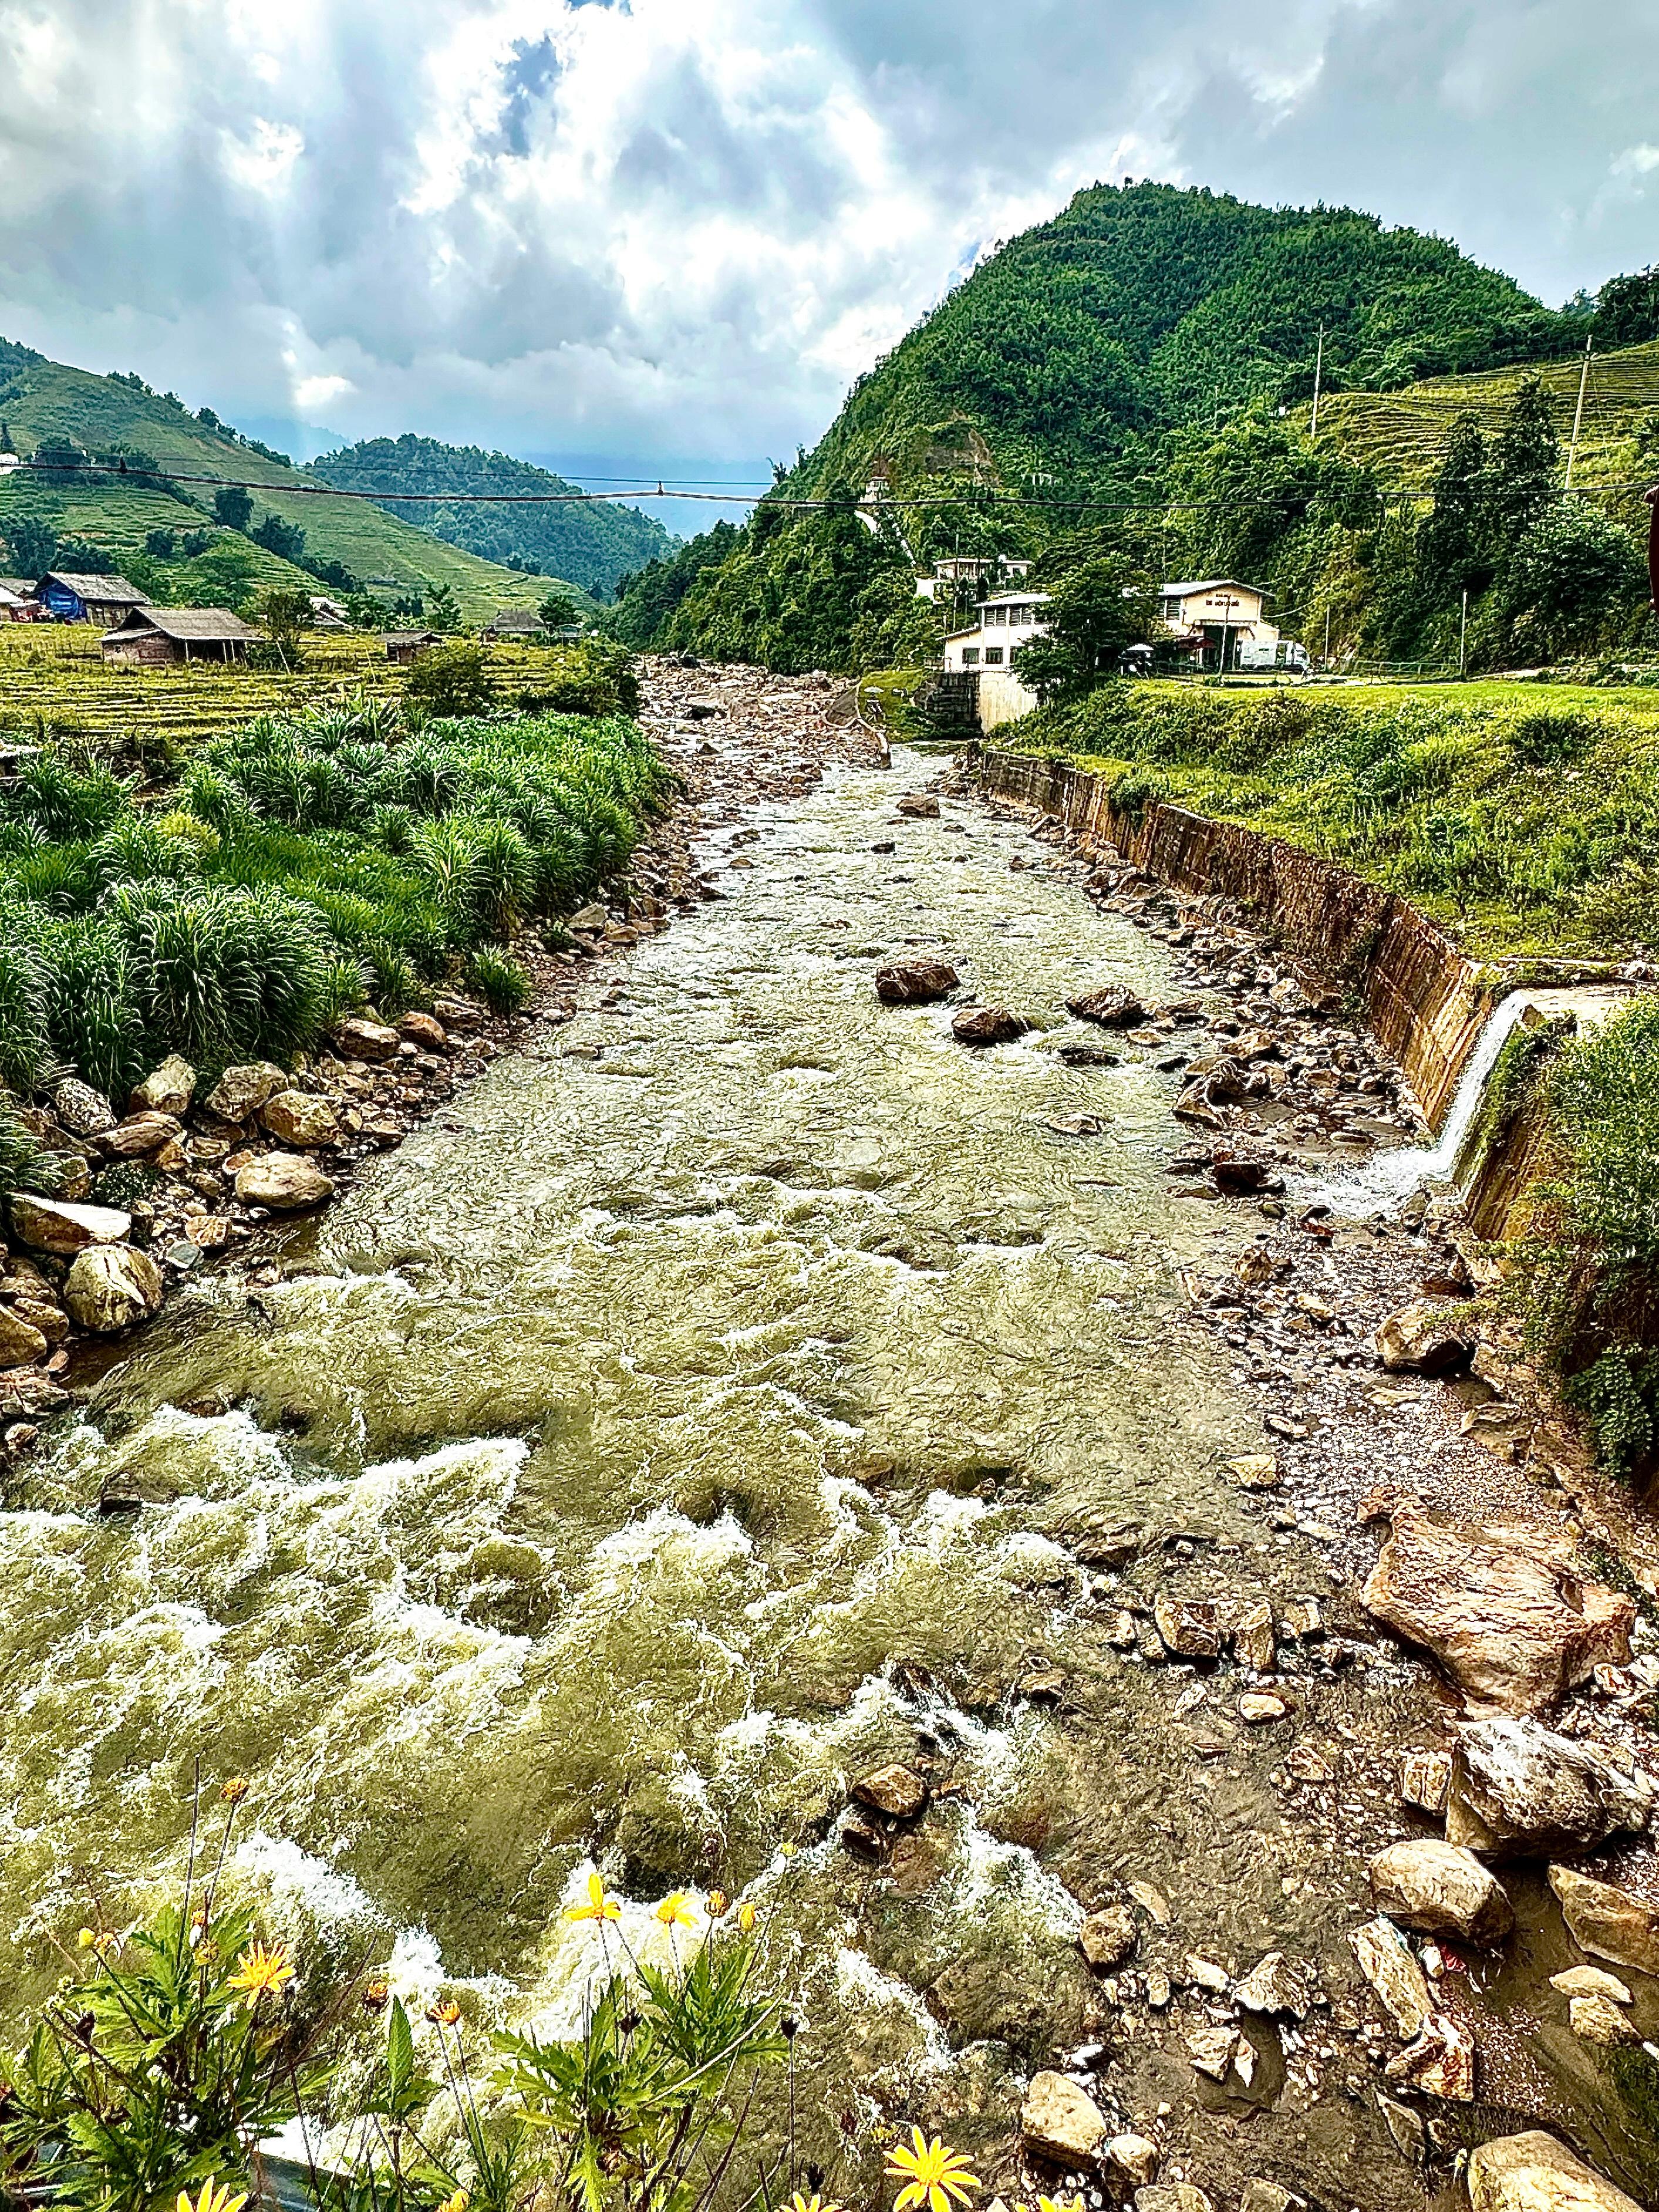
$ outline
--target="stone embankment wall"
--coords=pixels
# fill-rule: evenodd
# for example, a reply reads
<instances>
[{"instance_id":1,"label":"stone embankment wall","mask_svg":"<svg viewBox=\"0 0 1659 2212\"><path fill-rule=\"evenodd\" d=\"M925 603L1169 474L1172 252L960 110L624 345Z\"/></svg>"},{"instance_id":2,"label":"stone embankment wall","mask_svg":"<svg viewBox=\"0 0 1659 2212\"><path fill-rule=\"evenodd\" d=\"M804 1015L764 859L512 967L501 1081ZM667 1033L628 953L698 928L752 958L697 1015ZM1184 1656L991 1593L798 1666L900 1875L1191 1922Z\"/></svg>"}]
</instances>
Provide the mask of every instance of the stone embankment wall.
<instances>
[{"instance_id":1,"label":"stone embankment wall","mask_svg":"<svg viewBox=\"0 0 1659 2212\"><path fill-rule=\"evenodd\" d=\"M1113 808L1105 780L1064 761L976 747L970 771L986 789L1063 819L1087 845L1114 847L1128 861L1164 884L1197 894L1219 894L1252 907L1261 921L1277 925L1290 951L1363 1000L1375 1034L1403 1068L1431 1126L1439 1129L1470 1053L1493 1005L1493 973L1468 961L1441 931L1407 902L1287 842L1159 802L1130 815Z\"/></svg>"}]
</instances>

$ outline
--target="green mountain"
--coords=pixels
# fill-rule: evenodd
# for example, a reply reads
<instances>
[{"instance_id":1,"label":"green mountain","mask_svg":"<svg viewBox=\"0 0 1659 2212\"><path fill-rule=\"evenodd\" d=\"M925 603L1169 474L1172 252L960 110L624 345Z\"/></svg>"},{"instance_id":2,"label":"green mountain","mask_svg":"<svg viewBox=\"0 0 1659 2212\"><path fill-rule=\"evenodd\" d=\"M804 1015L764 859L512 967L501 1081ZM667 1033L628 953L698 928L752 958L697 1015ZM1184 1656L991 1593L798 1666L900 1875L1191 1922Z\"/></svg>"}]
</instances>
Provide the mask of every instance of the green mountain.
<instances>
[{"instance_id":1,"label":"green mountain","mask_svg":"<svg viewBox=\"0 0 1659 2212\"><path fill-rule=\"evenodd\" d=\"M606 597L623 574L672 554L677 542L658 522L625 503L470 507L439 498L416 505L400 501L391 512L484 559L562 578ZM377 494L441 487L453 493L535 495L576 493L580 489L551 472L502 453L406 434L395 439L380 438L328 453L313 461L310 473L335 486Z\"/></svg>"},{"instance_id":2,"label":"green mountain","mask_svg":"<svg viewBox=\"0 0 1659 2212\"><path fill-rule=\"evenodd\" d=\"M545 593L545 584L460 549L372 503L314 495L319 480L272 450L242 438L207 408L193 415L173 395L155 393L137 376L94 374L52 362L23 345L0 340L0 427L5 444L25 458L78 452L104 465L96 481L70 472L58 478L29 471L0 479L0 533L11 534L18 522L33 519L60 538L83 541L122 564L142 553L152 533L233 544L253 560L255 587L307 581L289 556L301 552L312 574L333 567L365 584L410 595L447 584L467 617L479 619L504 605L533 606ZM214 518L215 483L234 480L255 485L247 529L270 542L254 544ZM172 486L143 477L145 464L205 480Z\"/></svg>"}]
</instances>

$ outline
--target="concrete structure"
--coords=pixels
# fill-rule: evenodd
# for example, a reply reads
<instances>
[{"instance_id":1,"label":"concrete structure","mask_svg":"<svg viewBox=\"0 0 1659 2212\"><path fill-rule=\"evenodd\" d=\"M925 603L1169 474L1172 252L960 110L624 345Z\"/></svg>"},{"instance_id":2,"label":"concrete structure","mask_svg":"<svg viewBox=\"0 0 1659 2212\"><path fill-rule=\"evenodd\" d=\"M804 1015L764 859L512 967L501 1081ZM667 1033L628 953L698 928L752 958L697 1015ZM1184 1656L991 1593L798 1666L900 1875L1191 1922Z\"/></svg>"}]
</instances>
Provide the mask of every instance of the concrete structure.
<instances>
[{"instance_id":1,"label":"concrete structure","mask_svg":"<svg viewBox=\"0 0 1659 2212\"><path fill-rule=\"evenodd\" d=\"M144 665L161 665L198 660L227 662L244 660L247 645L261 641L261 633L225 610L160 608L145 605L132 608L118 625L105 633L100 643L106 662Z\"/></svg>"},{"instance_id":2,"label":"concrete structure","mask_svg":"<svg viewBox=\"0 0 1659 2212\"><path fill-rule=\"evenodd\" d=\"M119 623L130 611L146 605L146 595L118 575L94 575L70 572L50 572L36 581L33 595L52 620L67 623L99 622L109 626Z\"/></svg>"},{"instance_id":3,"label":"concrete structure","mask_svg":"<svg viewBox=\"0 0 1659 2212\"><path fill-rule=\"evenodd\" d=\"M1042 611L1050 596L1042 592L1006 592L978 603L974 627L950 634L945 642L944 666L947 674L965 672L976 675L981 729L988 731L1030 711L1037 703L1036 695L1011 668L1015 651L1047 630Z\"/></svg>"},{"instance_id":4,"label":"concrete structure","mask_svg":"<svg viewBox=\"0 0 1659 2212\"><path fill-rule=\"evenodd\" d=\"M960 591L996 582L1018 586L1030 576L1032 561L1021 557L992 556L947 556L935 561L933 574L917 578L916 596L933 601L954 599Z\"/></svg>"}]
</instances>

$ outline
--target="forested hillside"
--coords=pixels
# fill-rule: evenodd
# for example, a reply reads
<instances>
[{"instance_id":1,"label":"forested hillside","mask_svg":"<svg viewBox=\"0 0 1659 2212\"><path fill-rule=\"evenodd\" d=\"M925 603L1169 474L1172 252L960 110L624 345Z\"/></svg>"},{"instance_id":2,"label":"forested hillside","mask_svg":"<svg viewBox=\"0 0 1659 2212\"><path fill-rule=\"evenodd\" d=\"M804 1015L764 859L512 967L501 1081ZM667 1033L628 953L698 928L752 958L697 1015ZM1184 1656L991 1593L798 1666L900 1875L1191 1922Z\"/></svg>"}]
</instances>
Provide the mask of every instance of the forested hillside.
<instances>
[{"instance_id":1,"label":"forested hillside","mask_svg":"<svg viewBox=\"0 0 1659 2212\"><path fill-rule=\"evenodd\" d=\"M605 597L625 573L672 554L676 542L660 525L635 507L622 503L480 507L459 505L441 497L416 504L403 500L387 510L484 559L523 571L557 576ZM376 439L320 456L310 473L333 485L372 493L404 492L436 487L453 492L528 496L575 493L580 488L554 474L507 454L407 434Z\"/></svg>"},{"instance_id":2,"label":"forested hillside","mask_svg":"<svg viewBox=\"0 0 1659 2212\"><path fill-rule=\"evenodd\" d=\"M534 606L546 586L453 545L368 502L307 495L302 487L315 481L271 449L242 438L209 408L192 414L173 395L155 393L137 376L100 376L52 362L27 348L0 339L0 444L31 460L62 459L63 474L33 470L0 480L0 538L9 573L87 563L88 552L130 574L134 562L154 564L138 580L158 598L219 603L271 585L348 591L360 585L411 605L424 594L447 592L462 615L482 618L504 605ZM206 479L173 485L145 472L147 465ZM214 482L250 482L253 492L222 498Z\"/></svg>"},{"instance_id":3,"label":"forested hillside","mask_svg":"<svg viewBox=\"0 0 1659 2212\"><path fill-rule=\"evenodd\" d=\"M927 657L941 624L912 588L915 567L948 551L1031 554L1050 585L1081 565L1115 560L1131 581L1228 572L1272 586L1284 628L1336 655L1443 658L1468 587L1474 602L1474 652L1484 660L1622 644L1643 629L1632 507L1611 497L1571 512L1516 498L1511 477L1561 466L1585 335L1639 329L1656 294L1650 276L1613 280L1594 319L1549 309L1449 244L1346 210L1266 210L1206 191L1146 185L1083 191L1061 215L1000 248L856 386L823 441L785 475L750 527L720 547L704 538L624 585L616 621L623 635L788 669ZM1644 349L1595 369L1576 483L1621 480L1643 465L1648 392L1659 404L1659 376ZM1479 558L1418 557L1417 534L1453 443ZM1542 396L1504 441L1524 374L1538 371ZM1323 330L1320 437L1312 444L1309 408ZM1556 533L1548 546L1521 544L1534 524Z\"/></svg>"}]
</instances>

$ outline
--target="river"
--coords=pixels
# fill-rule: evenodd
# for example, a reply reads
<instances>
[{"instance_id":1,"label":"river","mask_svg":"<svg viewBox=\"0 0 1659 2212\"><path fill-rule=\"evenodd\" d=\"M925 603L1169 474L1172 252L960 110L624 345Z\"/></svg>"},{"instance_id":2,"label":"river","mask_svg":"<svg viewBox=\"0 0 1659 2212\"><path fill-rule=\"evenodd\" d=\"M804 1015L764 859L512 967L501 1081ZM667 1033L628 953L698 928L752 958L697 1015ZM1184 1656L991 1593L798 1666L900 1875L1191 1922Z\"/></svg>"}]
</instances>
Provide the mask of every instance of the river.
<instances>
[{"instance_id":1,"label":"river","mask_svg":"<svg viewBox=\"0 0 1659 2212\"><path fill-rule=\"evenodd\" d=\"M802 2003L819 2135L882 2107L930 2114L969 2139L1008 2127L1018 2072L1101 2024L1073 1941L1080 1913L1141 1876L1170 1896L1186 1942L1237 1955L1338 1942L1328 1884L1291 1874L1265 1766L1233 1744L1200 1772L1172 1714L1183 1680L1110 1650L1072 1538L1081 1527L1134 1522L1294 1577L1316 1571L1218 1476L1223 1457L1261 1448L1260 1416L1204 1342L1177 1327L1182 1266L1225 1251L1244 1231L1172 1192L1170 1080L1130 1046L1116 1066L1068 1066L1056 1047L1101 1039L1065 1015L1066 996L1099 981L1169 994L1164 949L1083 897L1078 872L976 805L947 799L939 820L896 820L893 802L935 764L902 750L892 773L834 768L818 789L714 834L722 895L607 969L574 1020L499 1063L289 1252L283 1280L253 1294L226 1278L179 1295L25 1481L0 1525L0 1652L11 1690L0 1729L1 1918L15 2003L52 1970L45 1936L131 1910L180 1867L192 1770L252 1783L242 1869L269 1882L277 1914L333 1960L389 1956L410 1995L466 1984L495 2016L568 2021L592 1951L561 1910L593 1859L641 1913L672 1887L720 1887L757 1904L771 1966ZM878 959L936 950L1038 1026L1019 1044L974 1054L951 1040L949 1007L885 1008L872 990ZM925 1764L947 1795L899 1866L875 1875L835 1839L849 1778L894 1756ZM1132 2118L1162 2078L1143 2069L1115 2094ZM102 1491L149 1498L143 1512L100 1519Z\"/></svg>"}]
</instances>

